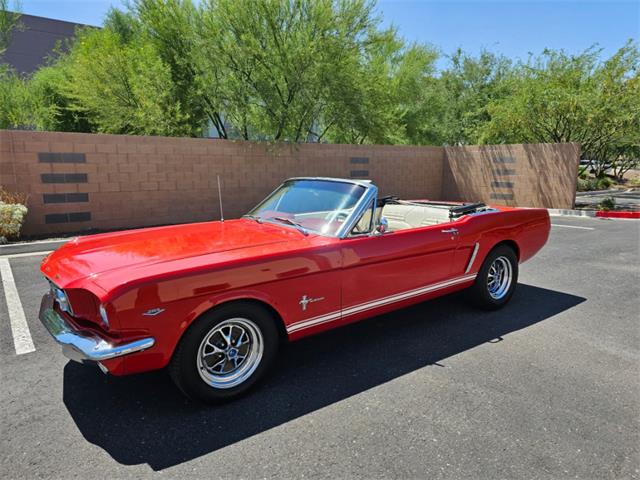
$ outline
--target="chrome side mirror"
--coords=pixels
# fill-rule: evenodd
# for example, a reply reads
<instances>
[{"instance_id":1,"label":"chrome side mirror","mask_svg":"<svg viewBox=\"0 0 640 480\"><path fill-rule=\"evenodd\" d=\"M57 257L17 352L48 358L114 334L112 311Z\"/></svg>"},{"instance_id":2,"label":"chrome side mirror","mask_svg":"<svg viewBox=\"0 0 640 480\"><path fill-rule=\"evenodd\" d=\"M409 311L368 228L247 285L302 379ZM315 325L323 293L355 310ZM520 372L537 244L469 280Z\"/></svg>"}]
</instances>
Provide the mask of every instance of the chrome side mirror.
<instances>
[{"instance_id":1,"label":"chrome side mirror","mask_svg":"<svg viewBox=\"0 0 640 480\"><path fill-rule=\"evenodd\" d=\"M380 217L378 224L376 227L376 232L379 234L383 234L388 231L388 220L384 217Z\"/></svg>"}]
</instances>

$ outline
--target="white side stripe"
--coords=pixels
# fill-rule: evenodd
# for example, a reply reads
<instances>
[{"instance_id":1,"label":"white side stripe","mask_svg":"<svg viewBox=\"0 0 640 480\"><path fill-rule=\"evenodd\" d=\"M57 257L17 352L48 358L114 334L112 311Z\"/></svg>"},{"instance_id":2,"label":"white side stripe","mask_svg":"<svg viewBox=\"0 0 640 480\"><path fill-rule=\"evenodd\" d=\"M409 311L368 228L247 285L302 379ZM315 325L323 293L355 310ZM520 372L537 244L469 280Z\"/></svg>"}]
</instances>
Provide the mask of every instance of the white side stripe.
<instances>
[{"instance_id":1,"label":"white side stripe","mask_svg":"<svg viewBox=\"0 0 640 480\"><path fill-rule=\"evenodd\" d=\"M288 332L292 332L301 329L307 328L314 325L340 319L341 317L341 312L337 311L329 314L313 318L290 325L287 329Z\"/></svg>"},{"instance_id":2,"label":"white side stripe","mask_svg":"<svg viewBox=\"0 0 640 480\"><path fill-rule=\"evenodd\" d=\"M425 294L437 290L446 288L475 279L477 274L470 274L450 280L389 296L361 304L345 309L295 323L287 327L287 331L290 333L316 325L340 319L344 317L376 308L382 306Z\"/></svg>"},{"instance_id":3,"label":"white side stripe","mask_svg":"<svg viewBox=\"0 0 640 480\"><path fill-rule=\"evenodd\" d=\"M35 349L16 286L8 258L0 258L0 274L5 295L9 318L16 354L23 354L35 351Z\"/></svg>"}]
</instances>

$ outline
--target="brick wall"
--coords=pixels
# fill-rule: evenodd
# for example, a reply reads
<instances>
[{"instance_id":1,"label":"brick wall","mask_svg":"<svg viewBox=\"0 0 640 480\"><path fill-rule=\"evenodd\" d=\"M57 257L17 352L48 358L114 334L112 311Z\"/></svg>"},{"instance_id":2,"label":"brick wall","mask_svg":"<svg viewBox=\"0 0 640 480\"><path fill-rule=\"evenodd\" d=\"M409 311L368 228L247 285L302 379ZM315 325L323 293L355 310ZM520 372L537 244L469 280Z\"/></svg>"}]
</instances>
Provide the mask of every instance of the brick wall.
<instances>
[{"instance_id":1,"label":"brick wall","mask_svg":"<svg viewBox=\"0 0 640 480\"><path fill-rule=\"evenodd\" d=\"M484 146L445 147L445 156L442 195L443 200L482 201L488 204L556 208L570 208L574 206L577 178L577 170L580 154L580 145L573 143L557 144L490 145Z\"/></svg>"},{"instance_id":2,"label":"brick wall","mask_svg":"<svg viewBox=\"0 0 640 480\"><path fill-rule=\"evenodd\" d=\"M219 219L216 175L221 177L225 216L229 218L240 216L256 204L285 179L294 176L329 176L373 179L383 192L399 192L408 197L440 197L444 152L441 148L309 144L276 146L258 143L203 139L123 136L41 132L0 131L0 183L8 190L30 193L29 212L24 230L27 235L74 231L90 228L106 229Z\"/></svg>"},{"instance_id":3,"label":"brick wall","mask_svg":"<svg viewBox=\"0 0 640 480\"><path fill-rule=\"evenodd\" d=\"M238 217L255 205L286 178L296 176L325 176L372 179L384 194L397 194L404 198L483 200L490 203L567 208L573 204L576 171L579 152L576 145L540 145L448 148L434 147L310 144L276 146L260 143L203 139L82 134L45 132L0 131L0 184L10 191L27 192L30 196L24 235L41 235L90 229L110 229L219 219L216 175L221 176L225 217ZM508 182L501 186L493 183L494 166L518 172L494 180Z\"/></svg>"}]
</instances>

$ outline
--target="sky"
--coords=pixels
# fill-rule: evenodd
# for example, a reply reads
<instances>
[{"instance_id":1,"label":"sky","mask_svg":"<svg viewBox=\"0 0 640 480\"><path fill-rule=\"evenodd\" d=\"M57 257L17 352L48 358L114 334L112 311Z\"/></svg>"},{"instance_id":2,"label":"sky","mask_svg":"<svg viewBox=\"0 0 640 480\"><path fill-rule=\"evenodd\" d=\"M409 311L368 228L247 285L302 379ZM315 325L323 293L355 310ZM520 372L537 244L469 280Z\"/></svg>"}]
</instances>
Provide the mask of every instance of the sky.
<instances>
[{"instance_id":1,"label":"sky","mask_svg":"<svg viewBox=\"0 0 640 480\"><path fill-rule=\"evenodd\" d=\"M640 40L640 0L613 1L599 0L526 1L514 0L489 1L475 0L458 1L406 0L378 0L377 8L385 26L394 25L405 40L433 44L445 54L453 53L458 47L474 54L485 48L513 59L527 59L529 52L540 53L544 48L563 49L570 53L578 53L595 44L599 45L607 56L611 55L630 38ZM99 26L111 5L122 8L123 0L21 0L21 7L24 13Z\"/></svg>"}]
</instances>

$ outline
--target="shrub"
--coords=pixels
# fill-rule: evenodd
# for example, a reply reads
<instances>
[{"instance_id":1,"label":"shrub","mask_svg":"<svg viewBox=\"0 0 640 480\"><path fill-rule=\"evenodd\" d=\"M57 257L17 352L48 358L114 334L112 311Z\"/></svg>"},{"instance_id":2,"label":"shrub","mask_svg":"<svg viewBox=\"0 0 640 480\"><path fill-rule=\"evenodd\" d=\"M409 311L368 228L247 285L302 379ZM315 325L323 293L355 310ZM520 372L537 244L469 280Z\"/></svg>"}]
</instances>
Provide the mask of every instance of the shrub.
<instances>
[{"instance_id":1,"label":"shrub","mask_svg":"<svg viewBox=\"0 0 640 480\"><path fill-rule=\"evenodd\" d=\"M28 194L9 192L0 186L0 244L5 242L10 238L18 238L28 210L26 206L28 198Z\"/></svg>"},{"instance_id":2,"label":"shrub","mask_svg":"<svg viewBox=\"0 0 640 480\"><path fill-rule=\"evenodd\" d=\"M584 179L582 178L578 178L577 183L577 191L587 191L588 182Z\"/></svg>"},{"instance_id":3,"label":"shrub","mask_svg":"<svg viewBox=\"0 0 640 480\"><path fill-rule=\"evenodd\" d=\"M16 204L27 205L28 195L23 193L8 192L0 185L0 202L8 204Z\"/></svg>"},{"instance_id":4,"label":"shrub","mask_svg":"<svg viewBox=\"0 0 640 480\"><path fill-rule=\"evenodd\" d=\"M2 243L3 236L6 239L19 237L21 228L24 222L24 219L27 213L27 207L21 204L11 204L0 201L0 243Z\"/></svg>"},{"instance_id":5,"label":"shrub","mask_svg":"<svg viewBox=\"0 0 640 480\"><path fill-rule=\"evenodd\" d=\"M579 178L577 184L577 191L590 191L597 190L598 188L598 181L594 179L585 179Z\"/></svg>"},{"instance_id":6,"label":"shrub","mask_svg":"<svg viewBox=\"0 0 640 480\"><path fill-rule=\"evenodd\" d=\"M608 198L603 199L601 203L600 204L600 209L604 211L607 211L615 209L616 201L615 203L615 198L611 197L606 197Z\"/></svg>"},{"instance_id":7,"label":"shrub","mask_svg":"<svg viewBox=\"0 0 640 480\"><path fill-rule=\"evenodd\" d=\"M600 190L604 190L608 189L613 185L613 181L610 178L606 177L602 177L597 180L597 189Z\"/></svg>"}]
</instances>

